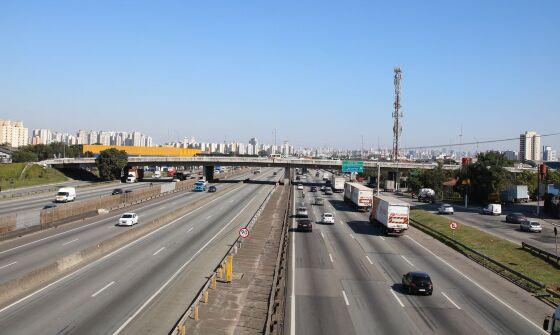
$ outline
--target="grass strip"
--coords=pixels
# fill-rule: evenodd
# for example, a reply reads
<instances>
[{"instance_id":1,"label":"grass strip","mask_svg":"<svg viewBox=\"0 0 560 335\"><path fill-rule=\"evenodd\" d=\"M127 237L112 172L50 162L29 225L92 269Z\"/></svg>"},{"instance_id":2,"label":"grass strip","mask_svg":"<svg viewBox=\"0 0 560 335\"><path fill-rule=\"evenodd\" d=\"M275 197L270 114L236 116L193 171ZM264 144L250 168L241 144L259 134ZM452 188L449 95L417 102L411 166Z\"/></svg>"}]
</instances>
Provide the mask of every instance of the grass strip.
<instances>
[{"instance_id":1,"label":"grass strip","mask_svg":"<svg viewBox=\"0 0 560 335\"><path fill-rule=\"evenodd\" d=\"M0 164L0 186L2 190L33 186L66 181L69 179L62 173L54 168L44 168L38 165L32 165L21 175L22 172L26 165L26 163L12 163L10 164Z\"/></svg>"}]
</instances>

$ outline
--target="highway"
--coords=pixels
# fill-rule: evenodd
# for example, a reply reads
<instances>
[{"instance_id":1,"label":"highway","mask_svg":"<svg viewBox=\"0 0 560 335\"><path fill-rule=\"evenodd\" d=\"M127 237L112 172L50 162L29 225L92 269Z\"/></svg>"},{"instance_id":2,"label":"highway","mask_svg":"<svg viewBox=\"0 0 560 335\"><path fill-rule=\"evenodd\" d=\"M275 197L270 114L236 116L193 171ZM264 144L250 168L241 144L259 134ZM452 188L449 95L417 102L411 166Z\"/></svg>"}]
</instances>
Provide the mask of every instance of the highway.
<instances>
[{"instance_id":1,"label":"highway","mask_svg":"<svg viewBox=\"0 0 560 335\"><path fill-rule=\"evenodd\" d=\"M213 201L123 247L88 265L54 282L48 286L10 305L0 308L0 329L7 334L59 334L63 333L84 334L107 334L118 333L135 320L135 316L151 302L153 297L159 294L179 272L187 269L192 260L206 250L228 242L225 237L235 235L239 226L246 223L274 186L267 184L243 184L240 188L222 194L218 193ZM278 180L278 176L272 176L271 169L266 169L258 178L265 180ZM109 233L114 229L108 225L101 224L102 230ZM171 209L158 206L160 215ZM61 240L57 240L56 245L60 245Z\"/></svg>"},{"instance_id":2,"label":"highway","mask_svg":"<svg viewBox=\"0 0 560 335\"><path fill-rule=\"evenodd\" d=\"M492 216L480 214L479 208L470 208L466 209L461 206L454 206L455 215L448 217L460 224L468 225L520 245L525 242L553 253L555 252L555 238L553 230L555 225L549 221L534 219L530 219L540 222L543 229L542 233L533 233L521 231L518 224L510 223L505 222L505 216L509 213L518 211L510 209L502 205L502 215ZM435 214L440 204L424 204L405 196L397 197L407 202L413 206L417 206Z\"/></svg>"},{"instance_id":3,"label":"highway","mask_svg":"<svg viewBox=\"0 0 560 335\"><path fill-rule=\"evenodd\" d=\"M47 234L36 234L22 240L13 240L0 244L0 284L13 279L18 278L34 269L50 264L53 260L97 244L102 241L117 235L130 228L115 226L119 216L124 212L133 211L139 215L139 226L160 216L167 211L180 207L188 203L209 195L207 192L193 192L189 190L121 209L102 216L92 218L75 226L68 227L64 226L59 229L50 229ZM235 178L240 180L253 175L246 173ZM219 189L228 184L213 184Z\"/></svg>"},{"instance_id":4,"label":"highway","mask_svg":"<svg viewBox=\"0 0 560 335\"><path fill-rule=\"evenodd\" d=\"M367 213L358 213L344 203L342 193L326 197L325 206L311 205L315 197L306 186L306 198L302 199L300 190L294 200L294 208L305 202L312 220L317 223L324 212L334 213L336 223L332 225L315 224L313 233L293 231L289 262L290 270L287 305L289 310L286 331L290 335L301 334L541 334L542 318L553 310L521 289L411 227L404 236L396 237L381 236L377 227L369 223ZM434 282L434 292L432 296L413 296L405 294L400 284L402 275L413 270L427 271ZM317 181L308 177L310 182Z\"/></svg>"}]
</instances>

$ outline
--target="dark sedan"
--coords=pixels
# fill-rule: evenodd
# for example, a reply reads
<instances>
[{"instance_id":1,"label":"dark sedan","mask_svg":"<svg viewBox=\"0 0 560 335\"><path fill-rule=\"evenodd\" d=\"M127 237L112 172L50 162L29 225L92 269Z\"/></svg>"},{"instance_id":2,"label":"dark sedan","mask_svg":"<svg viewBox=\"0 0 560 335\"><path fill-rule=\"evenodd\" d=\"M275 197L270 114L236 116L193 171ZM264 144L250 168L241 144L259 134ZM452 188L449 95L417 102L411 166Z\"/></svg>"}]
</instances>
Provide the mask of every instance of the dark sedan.
<instances>
[{"instance_id":1,"label":"dark sedan","mask_svg":"<svg viewBox=\"0 0 560 335\"><path fill-rule=\"evenodd\" d=\"M311 188L311 192L317 192L317 187L316 186L312 186Z\"/></svg>"},{"instance_id":2,"label":"dark sedan","mask_svg":"<svg viewBox=\"0 0 560 335\"><path fill-rule=\"evenodd\" d=\"M403 288L410 294L423 294L432 295L433 291L433 285L431 279L427 273L423 272L410 272L402 276L402 284Z\"/></svg>"},{"instance_id":3,"label":"dark sedan","mask_svg":"<svg viewBox=\"0 0 560 335\"><path fill-rule=\"evenodd\" d=\"M512 223L519 224L522 222L527 220L527 217L521 213L511 213L507 215L505 220L506 220L507 223Z\"/></svg>"},{"instance_id":4,"label":"dark sedan","mask_svg":"<svg viewBox=\"0 0 560 335\"><path fill-rule=\"evenodd\" d=\"M124 193L123 189L119 188L116 188L118 189L114 189L112 192L112 196L113 195L123 194Z\"/></svg>"},{"instance_id":5,"label":"dark sedan","mask_svg":"<svg viewBox=\"0 0 560 335\"><path fill-rule=\"evenodd\" d=\"M210 193L216 192L217 190L216 186L209 186L208 191Z\"/></svg>"},{"instance_id":6,"label":"dark sedan","mask_svg":"<svg viewBox=\"0 0 560 335\"><path fill-rule=\"evenodd\" d=\"M299 219L298 222L298 231L303 231L312 232L312 224L311 220L307 219Z\"/></svg>"}]
</instances>

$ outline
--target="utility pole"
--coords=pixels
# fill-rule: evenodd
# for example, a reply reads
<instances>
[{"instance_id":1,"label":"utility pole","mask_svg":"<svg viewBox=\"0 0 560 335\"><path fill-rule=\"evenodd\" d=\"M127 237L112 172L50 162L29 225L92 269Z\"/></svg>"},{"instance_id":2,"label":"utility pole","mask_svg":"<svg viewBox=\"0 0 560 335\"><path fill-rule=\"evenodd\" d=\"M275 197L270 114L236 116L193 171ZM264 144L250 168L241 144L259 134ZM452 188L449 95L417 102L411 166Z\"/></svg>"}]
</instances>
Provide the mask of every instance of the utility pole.
<instances>
[{"instance_id":1,"label":"utility pole","mask_svg":"<svg viewBox=\"0 0 560 335\"><path fill-rule=\"evenodd\" d=\"M400 99L401 89L400 83L402 78L402 75L400 67L396 67L394 70L394 107L392 115L394 121L393 130L393 140L392 157L394 162L396 162L395 187L395 189L398 189L399 183L398 158L399 150L399 138L402 132L402 125L399 119L403 117L401 109Z\"/></svg>"},{"instance_id":2,"label":"utility pole","mask_svg":"<svg viewBox=\"0 0 560 335\"><path fill-rule=\"evenodd\" d=\"M364 153L364 146L363 135L361 135L361 158L363 161Z\"/></svg>"}]
</instances>

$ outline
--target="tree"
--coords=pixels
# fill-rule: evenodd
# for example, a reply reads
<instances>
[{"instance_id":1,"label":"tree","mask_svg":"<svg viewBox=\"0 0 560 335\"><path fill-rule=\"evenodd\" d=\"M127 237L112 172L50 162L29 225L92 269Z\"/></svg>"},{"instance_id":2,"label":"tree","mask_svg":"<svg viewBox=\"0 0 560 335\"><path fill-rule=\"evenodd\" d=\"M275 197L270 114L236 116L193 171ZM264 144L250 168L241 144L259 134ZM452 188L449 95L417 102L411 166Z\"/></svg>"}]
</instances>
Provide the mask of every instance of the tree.
<instances>
[{"instance_id":1,"label":"tree","mask_svg":"<svg viewBox=\"0 0 560 335\"><path fill-rule=\"evenodd\" d=\"M99 155L96 159L96 163L99 173L99 177L104 180L115 180L120 178L122 171L126 166L128 162L128 157L126 152L122 150L118 150L114 148L101 151Z\"/></svg>"},{"instance_id":2,"label":"tree","mask_svg":"<svg viewBox=\"0 0 560 335\"><path fill-rule=\"evenodd\" d=\"M505 167L512 164L503 154L496 151L490 151L483 153L479 153L477 157L477 162L470 164L463 168L459 174L460 181L466 180L470 180L470 196L473 201L482 202L486 202L491 194L496 193L505 188L510 179Z\"/></svg>"},{"instance_id":3,"label":"tree","mask_svg":"<svg viewBox=\"0 0 560 335\"><path fill-rule=\"evenodd\" d=\"M12 162L17 163L34 162L38 161L38 156L34 153L29 151L23 150L17 150L19 151L15 151L12 155Z\"/></svg>"}]
</instances>

